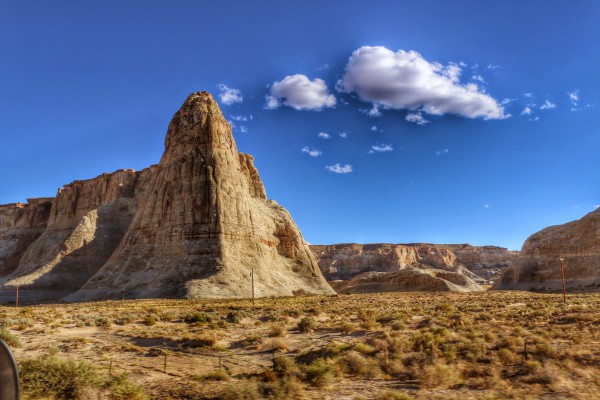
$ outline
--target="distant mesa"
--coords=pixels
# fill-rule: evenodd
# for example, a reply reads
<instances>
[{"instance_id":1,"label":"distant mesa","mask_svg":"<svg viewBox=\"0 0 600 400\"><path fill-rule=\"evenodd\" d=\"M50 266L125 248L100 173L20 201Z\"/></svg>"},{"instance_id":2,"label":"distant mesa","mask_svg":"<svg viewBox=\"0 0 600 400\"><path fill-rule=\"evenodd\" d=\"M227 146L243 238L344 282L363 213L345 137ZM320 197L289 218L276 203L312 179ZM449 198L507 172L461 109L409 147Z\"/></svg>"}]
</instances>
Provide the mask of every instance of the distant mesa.
<instances>
[{"instance_id":1,"label":"distant mesa","mask_svg":"<svg viewBox=\"0 0 600 400\"><path fill-rule=\"evenodd\" d=\"M505 268L509 267L519 254L500 247L490 246L473 246L466 244L364 244L352 244L312 245L311 248L318 260L322 273L338 293L390 292L407 291L450 291L459 292L482 291L481 284L493 283L500 275Z\"/></svg>"},{"instance_id":2,"label":"distant mesa","mask_svg":"<svg viewBox=\"0 0 600 400\"><path fill-rule=\"evenodd\" d=\"M74 182L59 189L56 198L31 200L26 204L0 205L0 284L5 290L18 286L29 301L55 300L82 301L109 299L165 297L220 298L251 297L250 272L254 272L255 296L290 296L296 293L335 294L320 272L316 260L289 213L274 201L267 198L265 189L254 165L252 156L238 152L229 125L209 93L199 92L190 95L170 123L165 141L165 151L159 163L141 171L121 170L92 179Z\"/></svg>"},{"instance_id":3,"label":"distant mesa","mask_svg":"<svg viewBox=\"0 0 600 400\"><path fill-rule=\"evenodd\" d=\"M505 271L494 289L512 289L554 291L562 289L562 279L560 265L560 257L564 258L566 287L572 289L592 289L597 290L600 286L600 209L596 209L578 220L561 225L548 227L532 235L525 241L518 259L513 266Z\"/></svg>"}]
</instances>

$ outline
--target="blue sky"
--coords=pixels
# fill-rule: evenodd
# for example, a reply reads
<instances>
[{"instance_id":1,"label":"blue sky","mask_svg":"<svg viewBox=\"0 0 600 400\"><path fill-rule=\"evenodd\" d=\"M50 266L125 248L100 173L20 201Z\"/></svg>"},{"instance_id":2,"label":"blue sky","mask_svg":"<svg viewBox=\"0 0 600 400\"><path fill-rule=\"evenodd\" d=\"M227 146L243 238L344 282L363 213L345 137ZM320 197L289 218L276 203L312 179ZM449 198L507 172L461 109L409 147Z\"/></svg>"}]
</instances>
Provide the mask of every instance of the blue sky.
<instances>
[{"instance_id":1,"label":"blue sky","mask_svg":"<svg viewBox=\"0 0 600 400\"><path fill-rule=\"evenodd\" d=\"M79 1L2 1L0 9L0 203L23 201L29 197L52 196L61 185L123 168L141 169L160 160L167 123L189 93L207 89L220 101L225 115L233 124L239 150L253 155L269 196L287 207L310 243L367 242L419 242L492 244L518 249L527 236L544 227L579 218L600 204L600 97L600 3L596 1L541 1L333 1L329 2Z\"/></svg>"}]
</instances>

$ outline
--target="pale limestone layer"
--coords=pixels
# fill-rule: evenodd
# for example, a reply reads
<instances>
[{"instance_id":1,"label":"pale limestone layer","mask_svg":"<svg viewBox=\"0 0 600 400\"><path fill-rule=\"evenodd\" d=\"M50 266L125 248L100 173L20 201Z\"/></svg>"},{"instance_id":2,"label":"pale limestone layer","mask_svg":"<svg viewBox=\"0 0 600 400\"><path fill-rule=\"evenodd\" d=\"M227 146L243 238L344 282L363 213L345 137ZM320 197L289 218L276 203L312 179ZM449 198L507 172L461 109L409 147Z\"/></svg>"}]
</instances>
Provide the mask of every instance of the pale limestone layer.
<instances>
[{"instance_id":1,"label":"pale limestone layer","mask_svg":"<svg viewBox=\"0 0 600 400\"><path fill-rule=\"evenodd\" d=\"M421 272L427 269L445 271L459 274L469 278L468 286L471 281L482 283L489 281L499 274L498 272L510 265L517 257L516 253L503 248L491 246L473 246L466 244L455 244L447 245L419 243L415 244L346 244L326 245L312 245L311 249L317 258L321 269L324 275L329 281L348 280L366 272L395 272L410 269L417 269ZM423 279L436 279L430 276Z\"/></svg>"},{"instance_id":2,"label":"pale limestone layer","mask_svg":"<svg viewBox=\"0 0 600 400\"><path fill-rule=\"evenodd\" d=\"M146 194L141 201L140 206L121 243L103 267L76 293L68 297L69 302L110 298L185 297L250 297L249 273L254 270L256 296L285 296L300 292L334 294L321 274L316 261L293 220L284 208L266 199L266 194L251 157L238 152L229 126L216 103L207 92L191 94L170 123L165 141L165 151L152 177Z\"/></svg>"},{"instance_id":3,"label":"pale limestone layer","mask_svg":"<svg viewBox=\"0 0 600 400\"><path fill-rule=\"evenodd\" d=\"M573 288L600 287L600 208L577 220L561 225L548 227L530 236L524 243L519 260L513 267L506 270L501 279L495 287L497 289L550 290L558 290L562 288L562 279L560 265L560 257L564 258L566 287Z\"/></svg>"},{"instance_id":4,"label":"pale limestone layer","mask_svg":"<svg viewBox=\"0 0 600 400\"><path fill-rule=\"evenodd\" d=\"M28 199L27 203L17 203L8 205L0 206L0 278L8 275L15 271L19 264L21 258L27 249L44 231L47 225L53 198L38 198L36 199Z\"/></svg>"}]
</instances>

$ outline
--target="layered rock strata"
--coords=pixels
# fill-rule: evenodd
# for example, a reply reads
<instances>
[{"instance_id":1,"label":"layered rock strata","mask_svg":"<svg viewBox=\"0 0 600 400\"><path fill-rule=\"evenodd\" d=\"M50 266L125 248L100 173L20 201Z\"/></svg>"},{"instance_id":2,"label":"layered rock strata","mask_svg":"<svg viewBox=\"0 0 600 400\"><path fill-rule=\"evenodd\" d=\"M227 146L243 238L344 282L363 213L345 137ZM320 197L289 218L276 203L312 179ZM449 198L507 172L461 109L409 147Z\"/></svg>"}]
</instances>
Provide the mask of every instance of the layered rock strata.
<instances>
[{"instance_id":1,"label":"layered rock strata","mask_svg":"<svg viewBox=\"0 0 600 400\"><path fill-rule=\"evenodd\" d=\"M478 283L487 283L491 281L497 276L517 258L517 253L503 248L491 246L483 246L479 247L466 244L458 244L446 245L417 243L415 244L354 244L312 245L311 249L318 259L320 268L324 275L329 281L342 280L349 280L366 272L394 272L411 269L417 269L421 271L427 269L440 270L460 274Z\"/></svg>"},{"instance_id":2,"label":"layered rock strata","mask_svg":"<svg viewBox=\"0 0 600 400\"><path fill-rule=\"evenodd\" d=\"M43 233L46 228L53 200L52 198L38 198L34 199L28 199L27 203L16 203L0 206L0 278L10 274L16 270L23 255L31 244Z\"/></svg>"},{"instance_id":3,"label":"layered rock strata","mask_svg":"<svg viewBox=\"0 0 600 400\"><path fill-rule=\"evenodd\" d=\"M74 301L120 298L174 297L247 297L251 296L250 273L254 274L256 296L288 296L300 292L330 294L334 293L321 274L316 261L289 213L275 202L267 199L264 187L254 166L252 157L238 152L228 124L216 103L207 92L191 94L170 123L165 141L165 151L153 175L146 193L122 241L106 263L81 289L66 299Z\"/></svg>"},{"instance_id":4,"label":"layered rock strata","mask_svg":"<svg viewBox=\"0 0 600 400\"><path fill-rule=\"evenodd\" d=\"M321 274L316 261L290 214L273 200L267 200L265 188L254 165L252 156L238 152L229 126L215 102L207 92L191 94L170 123L165 142L165 151L159 164L141 171L121 170L92 179L74 182L61 188L55 199L33 199L29 203L0 206L0 272L5 275L0 281L3 289L19 287L35 301L58 298L67 295L70 301L122 298L171 297L247 297L251 296L250 273L254 274L256 297L293 295L299 293L334 294Z\"/></svg>"},{"instance_id":5,"label":"layered rock strata","mask_svg":"<svg viewBox=\"0 0 600 400\"><path fill-rule=\"evenodd\" d=\"M562 288L561 264L560 258L564 258L565 274L565 280L567 288L600 288L600 208L577 220L561 225L548 227L532 235L525 241L518 260L513 267L506 270L494 289L550 290L558 290Z\"/></svg>"}]
</instances>

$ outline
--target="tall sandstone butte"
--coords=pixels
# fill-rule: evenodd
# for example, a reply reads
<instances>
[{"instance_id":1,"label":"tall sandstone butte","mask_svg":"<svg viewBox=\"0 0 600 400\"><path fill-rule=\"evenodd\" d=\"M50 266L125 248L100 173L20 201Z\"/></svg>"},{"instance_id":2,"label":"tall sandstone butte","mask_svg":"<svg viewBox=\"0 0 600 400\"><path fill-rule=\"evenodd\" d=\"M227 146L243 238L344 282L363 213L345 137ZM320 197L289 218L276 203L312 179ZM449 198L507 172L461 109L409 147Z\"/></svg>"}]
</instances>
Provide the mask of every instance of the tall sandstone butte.
<instances>
[{"instance_id":1,"label":"tall sandstone butte","mask_svg":"<svg viewBox=\"0 0 600 400\"><path fill-rule=\"evenodd\" d=\"M165 141L165 151L153 174L147 190L131 223L119 246L98 272L77 292L67 297L68 302L116 298L182 297L250 297L250 274L253 270L256 297L290 295L307 292L325 294L335 293L324 279L314 257L289 213L275 202L266 198L266 193L251 156L238 152L229 126L212 96L204 91L190 95L170 123Z\"/></svg>"},{"instance_id":2,"label":"tall sandstone butte","mask_svg":"<svg viewBox=\"0 0 600 400\"><path fill-rule=\"evenodd\" d=\"M495 285L494 289L552 290L559 290L562 286L562 281L560 265L560 257L564 258L566 286L570 288L587 287L600 287L600 208L577 220L561 225L548 227L530 236L524 243L518 261L510 268L505 271L500 281Z\"/></svg>"}]
</instances>

